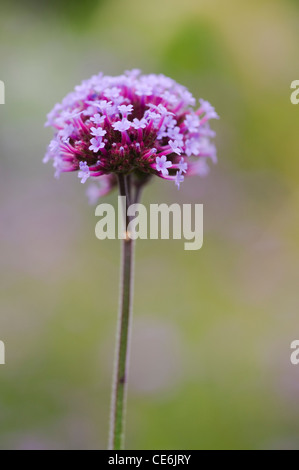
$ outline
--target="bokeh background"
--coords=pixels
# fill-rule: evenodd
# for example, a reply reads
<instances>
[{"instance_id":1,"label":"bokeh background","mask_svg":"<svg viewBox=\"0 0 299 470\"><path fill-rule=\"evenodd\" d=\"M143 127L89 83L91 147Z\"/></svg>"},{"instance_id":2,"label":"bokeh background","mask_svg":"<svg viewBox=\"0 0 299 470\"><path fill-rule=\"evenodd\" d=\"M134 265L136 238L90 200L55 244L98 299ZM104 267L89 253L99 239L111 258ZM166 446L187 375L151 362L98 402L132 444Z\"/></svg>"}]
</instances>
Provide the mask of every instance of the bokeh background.
<instances>
[{"instance_id":1,"label":"bokeh background","mask_svg":"<svg viewBox=\"0 0 299 470\"><path fill-rule=\"evenodd\" d=\"M6 344L6 365L0 366L0 449L102 449L106 448L119 283L119 242L96 240L94 208L88 205L84 187L74 175L65 175L58 181L54 180L52 167L41 164L52 131L43 127L46 113L77 84L94 73L119 74L130 68L141 68L144 73L163 73L186 85L195 96L210 100L222 118L212 125L217 132L218 162L207 179L189 179L178 193L174 185L156 179L146 190L144 202L195 202L204 204L204 247L198 252L184 252L182 241L140 241L137 246L133 336L127 428L127 449L299 449L299 366L290 365L290 342L299 338L298 299L299 230L298 217L298 143L299 108L290 103L290 83L298 77L299 2L288 0L241 1L233 0L132 0L27 2L2 0L0 23L0 79L6 83L6 104L0 106L0 244L1 248L0 337ZM104 201L116 202L115 192Z\"/></svg>"}]
</instances>

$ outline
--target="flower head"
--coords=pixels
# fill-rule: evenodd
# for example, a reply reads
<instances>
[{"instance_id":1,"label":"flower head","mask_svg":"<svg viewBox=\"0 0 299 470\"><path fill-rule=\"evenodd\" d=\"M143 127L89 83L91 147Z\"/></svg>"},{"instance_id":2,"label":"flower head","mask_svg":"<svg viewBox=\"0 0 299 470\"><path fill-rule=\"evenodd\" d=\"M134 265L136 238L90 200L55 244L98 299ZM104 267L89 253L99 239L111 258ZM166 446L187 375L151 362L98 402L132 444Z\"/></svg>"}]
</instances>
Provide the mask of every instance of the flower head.
<instances>
[{"instance_id":1,"label":"flower head","mask_svg":"<svg viewBox=\"0 0 299 470\"><path fill-rule=\"evenodd\" d=\"M52 160L58 177L62 172L79 171L78 175L83 184L89 177L106 179L108 188L114 186L117 174L134 174L136 178L155 176L174 181L178 188L186 176L194 174L205 175L208 169L207 158L216 161L216 150L210 139L216 134L209 128L209 120L218 117L213 107L207 101L201 100L199 108L194 111L195 100L187 89L164 75L141 75L139 71L134 70L117 77L95 75L78 86L49 112L46 125L54 128L55 133L43 162ZM89 193L89 198L93 200L104 192L94 187Z\"/></svg>"}]
</instances>

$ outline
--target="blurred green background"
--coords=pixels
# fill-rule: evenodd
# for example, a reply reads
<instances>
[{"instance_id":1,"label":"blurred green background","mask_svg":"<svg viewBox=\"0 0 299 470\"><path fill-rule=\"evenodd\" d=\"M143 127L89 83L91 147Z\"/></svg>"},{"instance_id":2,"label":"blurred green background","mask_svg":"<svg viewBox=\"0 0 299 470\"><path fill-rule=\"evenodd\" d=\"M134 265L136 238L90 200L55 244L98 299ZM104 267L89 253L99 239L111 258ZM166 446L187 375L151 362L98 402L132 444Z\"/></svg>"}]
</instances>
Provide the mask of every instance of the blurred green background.
<instances>
[{"instance_id":1,"label":"blurred green background","mask_svg":"<svg viewBox=\"0 0 299 470\"><path fill-rule=\"evenodd\" d=\"M98 449L106 448L119 283L119 241L98 241L93 233L96 222L93 207L88 206L85 189L74 175L63 175L59 182L53 179L53 168L41 164L52 131L43 127L47 111L79 82L95 73L118 74L135 66L145 73L163 73L186 85L195 96L210 100L222 118L211 126L216 130L219 161L206 179L193 178L185 182L179 193L174 186L157 178L146 190L144 202L196 202L204 204L204 246L199 252L185 252L182 241L140 241L137 246L133 336L127 422L127 449L299 449L299 366L290 365L290 342L299 338L298 297L299 226L298 221L298 140L299 108L290 103L290 83L298 77L299 4L294 1L181 0L72 1L44 3L2 0L0 23L0 78L6 84L6 104L0 106L0 241L1 245L0 338L6 345L6 365L0 366L0 449ZM116 202L115 192L104 201Z\"/></svg>"}]
</instances>

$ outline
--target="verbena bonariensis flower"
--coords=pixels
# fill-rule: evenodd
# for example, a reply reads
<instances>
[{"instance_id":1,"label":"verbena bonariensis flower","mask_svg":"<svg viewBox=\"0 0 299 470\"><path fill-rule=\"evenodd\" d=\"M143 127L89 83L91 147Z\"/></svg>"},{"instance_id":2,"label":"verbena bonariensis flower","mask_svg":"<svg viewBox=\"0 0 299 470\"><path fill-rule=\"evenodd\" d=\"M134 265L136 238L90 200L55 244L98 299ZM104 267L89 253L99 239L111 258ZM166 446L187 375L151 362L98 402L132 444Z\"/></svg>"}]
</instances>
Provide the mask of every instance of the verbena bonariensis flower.
<instances>
[{"instance_id":1,"label":"verbena bonariensis flower","mask_svg":"<svg viewBox=\"0 0 299 470\"><path fill-rule=\"evenodd\" d=\"M201 99L199 108L194 111L196 100L186 88L164 75L140 75L140 71L134 70L116 77L106 76L102 74L96 75L84 81L48 114L46 125L54 127L55 135L49 146L44 162L52 160L56 171L55 176L59 177L60 173L76 171L83 184L90 178L101 178L101 187L91 186L88 191L89 200L94 203L99 196L107 193L116 183L116 174L133 174L137 180L146 181L152 174L167 180L173 180L178 188L186 175L206 175L209 169L206 159L217 160L215 146L209 141L216 134L209 127L209 120L218 117L214 109L208 102Z\"/></svg>"}]
</instances>

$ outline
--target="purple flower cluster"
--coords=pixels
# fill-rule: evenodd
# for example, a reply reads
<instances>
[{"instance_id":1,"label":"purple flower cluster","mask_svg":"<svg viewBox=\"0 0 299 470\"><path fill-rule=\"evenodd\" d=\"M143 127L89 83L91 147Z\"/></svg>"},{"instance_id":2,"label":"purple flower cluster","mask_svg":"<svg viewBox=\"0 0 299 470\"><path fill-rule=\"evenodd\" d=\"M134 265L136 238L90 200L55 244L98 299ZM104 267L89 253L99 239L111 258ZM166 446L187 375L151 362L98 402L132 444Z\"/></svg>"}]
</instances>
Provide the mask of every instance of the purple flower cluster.
<instances>
[{"instance_id":1,"label":"purple flower cluster","mask_svg":"<svg viewBox=\"0 0 299 470\"><path fill-rule=\"evenodd\" d=\"M94 187L88 191L91 202L95 202L97 197L109 191L116 181L115 175L122 173L146 176L155 175L168 180L173 180L179 188L186 175L204 175L208 173L207 157L216 162L216 148L209 140L216 135L209 127L209 120L218 117L214 109L207 101L201 100L199 108L194 111L196 101L187 89L164 75L140 75L140 71L134 70L116 77L96 75L85 81L63 99L62 104L56 104L54 108L48 115L46 126L52 126L55 130L55 135L49 146L44 162L51 160L56 171L55 176L59 177L60 173L77 171L82 184L91 178L102 177L102 188Z\"/></svg>"}]
</instances>

